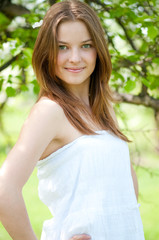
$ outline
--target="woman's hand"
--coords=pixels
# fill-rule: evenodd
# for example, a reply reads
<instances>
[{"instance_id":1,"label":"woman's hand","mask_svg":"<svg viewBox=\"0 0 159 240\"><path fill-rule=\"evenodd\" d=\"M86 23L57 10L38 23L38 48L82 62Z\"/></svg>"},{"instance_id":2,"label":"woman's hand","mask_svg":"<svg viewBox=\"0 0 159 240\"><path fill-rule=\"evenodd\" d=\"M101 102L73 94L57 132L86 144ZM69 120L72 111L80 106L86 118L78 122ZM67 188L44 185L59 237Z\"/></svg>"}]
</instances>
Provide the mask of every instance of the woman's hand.
<instances>
[{"instance_id":1,"label":"woman's hand","mask_svg":"<svg viewBox=\"0 0 159 240\"><path fill-rule=\"evenodd\" d=\"M91 237L89 235L83 234L79 234L81 235L76 235L71 238L70 240L91 240Z\"/></svg>"}]
</instances>

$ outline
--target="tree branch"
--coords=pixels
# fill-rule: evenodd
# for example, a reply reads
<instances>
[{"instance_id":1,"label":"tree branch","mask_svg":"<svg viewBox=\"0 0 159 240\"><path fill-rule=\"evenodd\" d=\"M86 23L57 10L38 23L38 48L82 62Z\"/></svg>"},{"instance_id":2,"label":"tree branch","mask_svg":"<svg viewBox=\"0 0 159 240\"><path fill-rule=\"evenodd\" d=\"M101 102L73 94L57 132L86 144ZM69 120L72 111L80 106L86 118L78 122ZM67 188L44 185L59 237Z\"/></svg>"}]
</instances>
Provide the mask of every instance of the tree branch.
<instances>
[{"instance_id":1,"label":"tree branch","mask_svg":"<svg viewBox=\"0 0 159 240\"><path fill-rule=\"evenodd\" d=\"M159 111L159 100L153 98L148 95L142 97L140 96L133 95L122 93L114 92L114 97L117 102L122 102L134 104L138 105L142 105L144 106L153 108L155 111Z\"/></svg>"},{"instance_id":2,"label":"tree branch","mask_svg":"<svg viewBox=\"0 0 159 240\"><path fill-rule=\"evenodd\" d=\"M17 54L16 56L12 57L12 60L11 58L8 62L4 63L1 67L0 65L0 72L7 68L10 64L11 66L11 63L15 61L21 54L22 53Z\"/></svg>"},{"instance_id":3,"label":"tree branch","mask_svg":"<svg viewBox=\"0 0 159 240\"><path fill-rule=\"evenodd\" d=\"M123 30L128 41L132 48L136 51L138 51L138 50L135 45L131 38L129 36L126 28L122 22L121 17L120 18L116 18L118 24L120 25Z\"/></svg>"},{"instance_id":4,"label":"tree branch","mask_svg":"<svg viewBox=\"0 0 159 240\"><path fill-rule=\"evenodd\" d=\"M49 2L50 6L51 6L56 3L56 0L49 0Z\"/></svg>"},{"instance_id":5,"label":"tree branch","mask_svg":"<svg viewBox=\"0 0 159 240\"><path fill-rule=\"evenodd\" d=\"M131 38L129 36L126 28L122 22L121 17L116 18L118 17L115 18L117 22L121 27L123 30L128 41L132 48L136 51L138 51L138 50L135 45ZM98 0L94 1L91 1L92 2L93 2L101 6L102 6L103 10L108 12L113 8L111 7L107 7L105 4ZM85 1L85 2L89 2L89 1Z\"/></svg>"},{"instance_id":6,"label":"tree branch","mask_svg":"<svg viewBox=\"0 0 159 240\"><path fill-rule=\"evenodd\" d=\"M23 15L24 14L29 14L30 12L27 8L21 5L13 4L9 2L7 2L7 3L3 5L0 11L4 13L9 19L13 19L14 17Z\"/></svg>"}]
</instances>

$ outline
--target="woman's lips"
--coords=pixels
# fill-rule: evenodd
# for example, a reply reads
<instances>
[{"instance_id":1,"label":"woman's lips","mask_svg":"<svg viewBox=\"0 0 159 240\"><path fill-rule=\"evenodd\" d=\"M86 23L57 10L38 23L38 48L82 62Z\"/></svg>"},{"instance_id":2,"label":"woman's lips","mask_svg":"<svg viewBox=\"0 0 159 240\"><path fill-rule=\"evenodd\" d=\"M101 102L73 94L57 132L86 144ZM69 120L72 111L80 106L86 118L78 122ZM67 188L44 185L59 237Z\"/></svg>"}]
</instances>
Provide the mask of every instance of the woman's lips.
<instances>
[{"instance_id":1,"label":"woman's lips","mask_svg":"<svg viewBox=\"0 0 159 240\"><path fill-rule=\"evenodd\" d=\"M73 73L77 73L81 72L84 68L85 67L81 68L65 68L66 70Z\"/></svg>"}]
</instances>

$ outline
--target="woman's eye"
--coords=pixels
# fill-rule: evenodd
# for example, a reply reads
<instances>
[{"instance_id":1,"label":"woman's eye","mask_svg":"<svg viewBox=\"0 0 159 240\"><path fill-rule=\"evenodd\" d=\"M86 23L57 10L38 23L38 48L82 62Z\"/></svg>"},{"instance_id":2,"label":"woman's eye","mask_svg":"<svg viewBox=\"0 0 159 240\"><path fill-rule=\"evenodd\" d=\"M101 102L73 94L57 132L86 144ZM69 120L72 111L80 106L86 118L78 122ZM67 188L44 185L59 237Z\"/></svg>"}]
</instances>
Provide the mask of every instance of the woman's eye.
<instances>
[{"instance_id":1,"label":"woman's eye","mask_svg":"<svg viewBox=\"0 0 159 240\"><path fill-rule=\"evenodd\" d=\"M62 50L66 50L67 48L67 46L63 45L59 45L59 49Z\"/></svg>"},{"instance_id":2,"label":"woman's eye","mask_svg":"<svg viewBox=\"0 0 159 240\"><path fill-rule=\"evenodd\" d=\"M91 44L85 44L81 47L84 48L91 48Z\"/></svg>"}]
</instances>

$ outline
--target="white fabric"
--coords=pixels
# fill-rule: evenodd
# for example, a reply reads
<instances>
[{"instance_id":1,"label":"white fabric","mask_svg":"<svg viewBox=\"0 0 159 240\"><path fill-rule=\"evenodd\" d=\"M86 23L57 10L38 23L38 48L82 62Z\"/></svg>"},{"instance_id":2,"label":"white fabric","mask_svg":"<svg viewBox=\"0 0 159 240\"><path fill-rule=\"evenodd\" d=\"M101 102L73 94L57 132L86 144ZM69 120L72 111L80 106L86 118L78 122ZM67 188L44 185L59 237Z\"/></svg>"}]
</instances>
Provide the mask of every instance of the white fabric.
<instances>
[{"instance_id":1,"label":"white fabric","mask_svg":"<svg viewBox=\"0 0 159 240\"><path fill-rule=\"evenodd\" d=\"M109 132L111 131L100 130L102 131L97 131L98 135L84 135L61 148L44 159L38 162L37 166L38 170L39 186L39 197L49 208L54 218L44 222L41 240L69 240L73 235L85 233L90 235L93 240L144 240L144 234L137 201L135 195L131 173L128 144Z\"/></svg>"}]
</instances>

